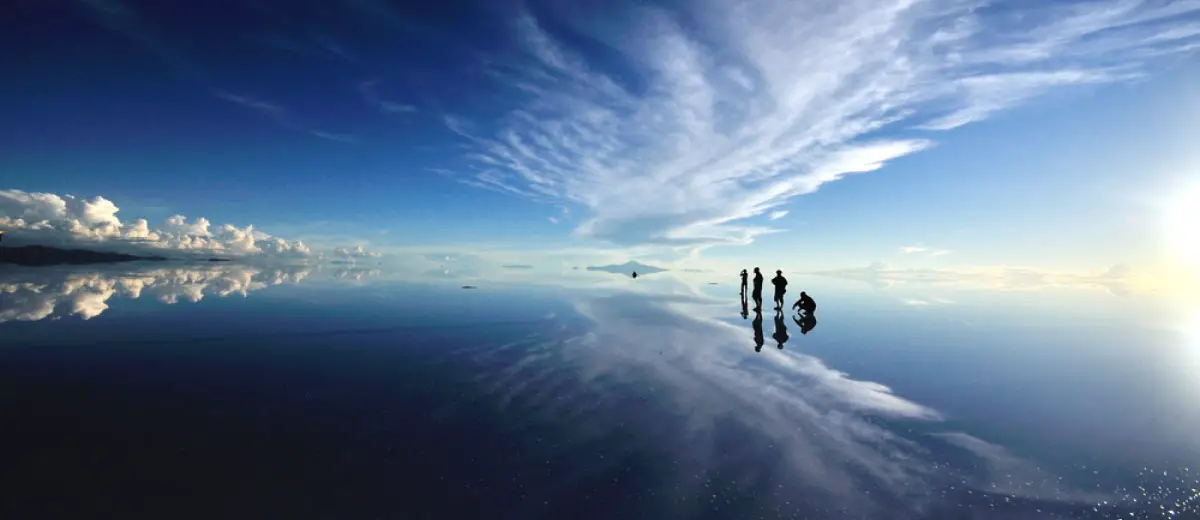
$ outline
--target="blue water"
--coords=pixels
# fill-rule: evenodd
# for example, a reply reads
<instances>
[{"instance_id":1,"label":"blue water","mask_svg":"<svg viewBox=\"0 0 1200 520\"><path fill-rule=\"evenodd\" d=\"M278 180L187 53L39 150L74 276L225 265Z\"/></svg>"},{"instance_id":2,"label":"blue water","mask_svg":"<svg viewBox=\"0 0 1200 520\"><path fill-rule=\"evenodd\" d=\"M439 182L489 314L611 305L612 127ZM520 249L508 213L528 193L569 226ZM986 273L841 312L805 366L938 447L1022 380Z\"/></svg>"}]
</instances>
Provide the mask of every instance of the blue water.
<instances>
[{"instance_id":1,"label":"blue water","mask_svg":"<svg viewBox=\"0 0 1200 520\"><path fill-rule=\"evenodd\" d=\"M1103 293L960 291L944 288L879 288L795 275L791 285L816 295L818 324L806 334L785 314L788 341L779 349L774 312L762 316L764 346L756 352L753 312L743 319L736 285L720 278L683 280L664 273L630 279L560 276L535 285L476 279L469 291L454 282L367 271L316 272L305 267L186 266L161 264L95 269L0 270L0 457L7 478L0 518L647 518L1196 518L1200 502L1200 345L1172 324L1175 314L1147 302Z\"/></svg>"}]
</instances>

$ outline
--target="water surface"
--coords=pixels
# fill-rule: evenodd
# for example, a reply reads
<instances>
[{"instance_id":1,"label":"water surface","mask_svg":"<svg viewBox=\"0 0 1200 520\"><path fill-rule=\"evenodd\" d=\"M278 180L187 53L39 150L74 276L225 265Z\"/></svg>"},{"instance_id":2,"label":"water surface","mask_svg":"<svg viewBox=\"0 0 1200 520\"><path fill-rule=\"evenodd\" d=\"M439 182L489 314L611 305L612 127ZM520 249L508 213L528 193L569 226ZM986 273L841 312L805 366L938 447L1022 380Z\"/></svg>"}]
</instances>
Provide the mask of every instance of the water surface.
<instances>
[{"instance_id":1,"label":"water surface","mask_svg":"<svg viewBox=\"0 0 1200 520\"><path fill-rule=\"evenodd\" d=\"M753 311L744 318L735 286L658 274L637 279L569 279L534 286L483 280L469 291L450 280L399 281L375 270L287 267L130 265L109 269L11 269L0 272L0 411L5 425L0 455L13 483L0 511L4 518L243 518L1194 518L1200 477L1197 347L1159 307L1097 291L990 292L918 287L882 289L818 278L792 278L820 301L816 326L803 335L791 315L763 314L763 346L756 350Z\"/></svg>"}]
</instances>

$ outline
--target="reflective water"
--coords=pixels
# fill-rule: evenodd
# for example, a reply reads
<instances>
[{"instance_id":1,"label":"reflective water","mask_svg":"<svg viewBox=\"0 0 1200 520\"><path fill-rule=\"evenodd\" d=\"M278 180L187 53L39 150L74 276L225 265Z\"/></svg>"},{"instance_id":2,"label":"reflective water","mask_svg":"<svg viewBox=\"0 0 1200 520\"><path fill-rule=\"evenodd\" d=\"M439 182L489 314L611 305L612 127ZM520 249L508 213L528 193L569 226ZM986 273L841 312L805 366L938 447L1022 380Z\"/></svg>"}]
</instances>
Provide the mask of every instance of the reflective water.
<instances>
[{"instance_id":1,"label":"reflective water","mask_svg":"<svg viewBox=\"0 0 1200 520\"><path fill-rule=\"evenodd\" d=\"M941 287L887 288L795 275L792 284L817 296L819 322L804 334L790 315L763 314L760 349L755 313L742 314L735 284L654 276L570 279L538 285L480 281L473 291L451 281L403 282L373 269L286 267L136 265L96 270L0 270L0 457L10 477L0 517L211 518L1177 518L1196 517L1200 501L1200 416L1197 344L1178 327L1178 316L1149 302L1095 291L980 292Z\"/></svg>"}]
</instances>

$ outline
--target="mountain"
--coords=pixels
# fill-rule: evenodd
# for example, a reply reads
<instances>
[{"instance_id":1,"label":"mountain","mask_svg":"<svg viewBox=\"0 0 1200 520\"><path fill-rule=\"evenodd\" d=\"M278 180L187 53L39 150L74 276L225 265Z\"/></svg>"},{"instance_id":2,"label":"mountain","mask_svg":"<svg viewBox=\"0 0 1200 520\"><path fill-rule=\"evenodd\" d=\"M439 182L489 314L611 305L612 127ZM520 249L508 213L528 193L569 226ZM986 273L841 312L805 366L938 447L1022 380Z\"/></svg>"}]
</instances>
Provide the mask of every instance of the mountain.
<instances>
[{"instance_id":1,"label":"mountain","mask_svg":"<svg viewBox=\"0 0 1200 520\"><path fill-rule=\"evenodd\" d=\"M140 256L120 253L92 251L76 249L65 249L47 246L33 245L16 247L0 247L0 264L13 264L25 266L43 266L65 264L92 264L137 261L162 261L167 259L159 256Z\"/></svg>"},{"instance_id":2,"label":"mountain","mask_svg":"<svg viewBox=\"0 0 1200 520\"><path fill-rule=\"evenodd\" d=\"M624 264L603 266L589 266L585 269L589 271L598 271L626 275L631 275L634 271L641 275L650 274L667 271L665 269L640 263L633 261L629 261Z\"/></svg>"}]
</instances>

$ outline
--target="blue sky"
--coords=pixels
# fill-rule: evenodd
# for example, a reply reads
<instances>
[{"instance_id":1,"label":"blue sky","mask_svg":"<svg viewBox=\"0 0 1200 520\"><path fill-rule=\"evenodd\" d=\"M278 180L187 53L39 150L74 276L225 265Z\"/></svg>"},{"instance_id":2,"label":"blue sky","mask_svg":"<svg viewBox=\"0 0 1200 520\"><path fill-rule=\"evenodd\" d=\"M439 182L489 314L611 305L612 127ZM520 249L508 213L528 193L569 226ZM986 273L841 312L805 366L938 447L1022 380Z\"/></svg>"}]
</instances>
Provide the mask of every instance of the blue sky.
<instances>
[{"instance_id":1,"label":"blue sky","mask_svg":"<svg viewBox=\"0 0 1200 520\"><path fill-rule=\"evenodd\" d=\"M1125 0L1054 2L954 0L619 2L447 2L437 6L379 0L348 0L335 6L279 1L226 0L186 6L145 1L81 0L64 4L24 3L0 24L0 44L23 51L1 56L0 119L0 213L10 236L250 253L310 254L357 245L374 252L502 250L604 252L606 257L706 263L719 269L748 262L829 269L881 262L914 270L1025 266L1058 271L1101 271L1118 264L1153 273L1178 264L1180 233L1163 224L1164 209L1198 181L1200 153L1188 145L1200 120L1200 2ZM202 215L212 227L193 225Z\"/></svg>"}]
</instances>

